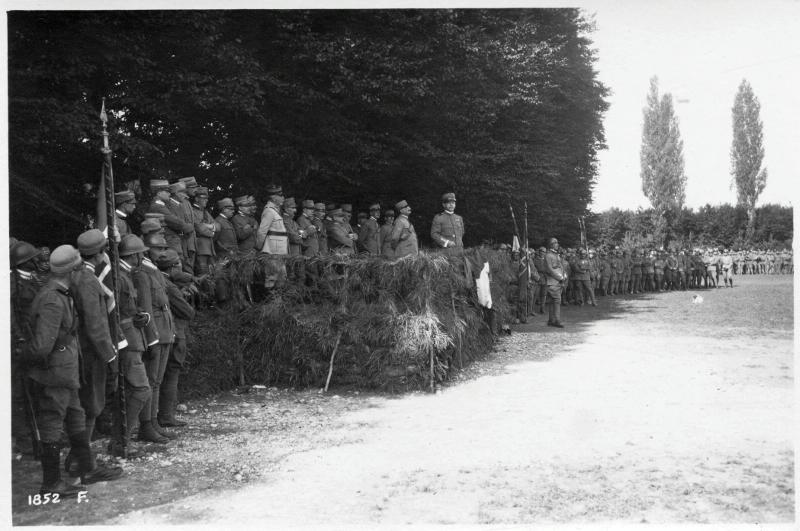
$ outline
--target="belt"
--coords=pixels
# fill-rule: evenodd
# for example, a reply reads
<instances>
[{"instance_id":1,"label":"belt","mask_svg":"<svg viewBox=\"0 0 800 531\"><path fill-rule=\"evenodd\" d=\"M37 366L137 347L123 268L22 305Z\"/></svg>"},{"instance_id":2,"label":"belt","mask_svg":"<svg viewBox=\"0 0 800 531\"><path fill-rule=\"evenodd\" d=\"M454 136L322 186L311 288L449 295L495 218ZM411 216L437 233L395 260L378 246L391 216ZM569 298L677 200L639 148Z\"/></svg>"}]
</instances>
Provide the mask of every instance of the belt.
<instances>
[{"instance_id":1,"label":"belt","mask_svg":"<svg viewBox=\"0 0 800 531\"><path fill-rule=\"evenodd\" d=\"M132 323L132 319L130 316L129 318L125 318L120 320L120 324L128 324Z\"/></svg>"},{"instance_id":2,"label":"belt","mask_svg":"<svg viewBox=\"0 0 800 531\"><path fill-rule=\"evenodd\" d=\"M269 230L267 233L267 235L279 236L288 236L288 233L286 232L275 231Z\"/></svg>"}]
</instances>

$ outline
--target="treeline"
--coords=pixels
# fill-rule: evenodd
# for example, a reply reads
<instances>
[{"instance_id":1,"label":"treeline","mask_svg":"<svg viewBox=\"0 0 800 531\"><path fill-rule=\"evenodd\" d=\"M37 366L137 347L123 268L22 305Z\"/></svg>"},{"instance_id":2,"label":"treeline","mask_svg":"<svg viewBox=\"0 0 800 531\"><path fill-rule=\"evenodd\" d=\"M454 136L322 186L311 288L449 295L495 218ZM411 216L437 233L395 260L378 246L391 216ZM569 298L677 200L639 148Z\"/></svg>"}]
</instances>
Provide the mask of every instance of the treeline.
<instances>
[{"instance_id":1,"label":"treeline","mask_svg":"<svg viewBox=\"0 0 800 531\"><path fill-rule=\"evenodd\" d=\"M677 217L667 240L667 247L682 248L707 247L777 249L791 248L793 235L793 208L770 204L756 208L755 234L752 242L748 243L745 237L747 225L747 212L745 207L726 204L713 206L708 204L695 210L684 208ZM653 209L623 210L613 208L593 215L586 219L587 233L590 240L606 246L622 244L652 247L660 247L652 240L657 219Z\"/></svg>"},{"instance_id":2,"label":"treeline","mask_svg":"<svg viewBox=\"0 0 800 531\"><path fill-rule=\"evenodd\" d=\"M192 176L212 190L211 200L248 193L263 202L266 184L277 181L293 196L365 205L378 199L387 207L404 198L413 207L412 219L424 238L443 191L454 191L466 220L466 245L507 238L510 233L509 198L518 210L527 200L534 239L552 235L577 239L576 217L585 213L596 172L596 154L604 142L602 120L608 90L597 80L590 38L591 26L577 9L500 9L496 10L416 10L9 12L10 225L13 236L43 243L71 241L86 222L101 167L99 107L106 97L117 183L137 189L147 201L149 179Z\"/></svg>"}]
</instances>

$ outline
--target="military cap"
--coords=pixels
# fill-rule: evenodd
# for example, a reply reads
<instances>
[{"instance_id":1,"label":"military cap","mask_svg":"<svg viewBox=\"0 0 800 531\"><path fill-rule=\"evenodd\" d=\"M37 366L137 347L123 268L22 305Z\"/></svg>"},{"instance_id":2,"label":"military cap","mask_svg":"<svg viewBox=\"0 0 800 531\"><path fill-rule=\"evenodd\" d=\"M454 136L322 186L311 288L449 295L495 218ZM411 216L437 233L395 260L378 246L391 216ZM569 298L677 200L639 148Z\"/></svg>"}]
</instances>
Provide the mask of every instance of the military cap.
<instances>
[{"instance_id":1,"label":"military cap","mask_svg":"<svg viewBox=\"0 0 800 531\"><path fill-rule=\"evenodd\" d=\"M325 203L325 208L326 212L329 212L334 210L335 208L336 210L336 204L332 202L327 202L329 203Z\"/></svg>"},{"instance_id":2,"label":"military cap","mask_svg":"<svg viewBox=\"0 0 800 531\"><path fill-rule=\"evenodd\" d=\"M374 203L370 205L369 209L370 211L377 210L381 210L381 207L379 203Z\"/></svg>"},{"instance_id":3,"label":"military cap","mask_svg":"<svg viewBox=\"0 0 800 531\"><path fill-rule=\"evenodd\" d=\"M198 187L198 184L195 178L196 177L191 176L189 177L185 177L178 179L178 181L184 183L187 189L194 188Z\"/></svg>"},{"instance_id":4,"label":"military cap","mask_svg":"<svg viewBox=\"0 0 800 531\"><path fill-rule=\"evenodd\" d=\"M346 204L341 204L341 209L345 212L352 214L352 205L350 204L344 203Z\"/></svg>"},{"instance_id":5,"label":"military cap","mask_svg":"<svg viewBox=\"0 0 800 531\"><path fill-rule=\"evenodd\" d=\"M256 204L256 200L254 196L250 195L249 194L248 199L246 204L249 206L254 205Z\"/></svg>"},{"instance_id":6,"label":"military cap","mask_svg":"<svg viewBox=\"0 0 800 531\"><path fill-rule=\"evenodd\" d=\"M115 193L115 204L123 204L129 202L135 202L135 195L133 191L127 190Z\"/></svg>"},{"instance_id":7,"label":"military cap","mask_svg":"<svg viewBox=\"0 0 800 531\"><path fill-rule=\"evenodd\" d=\"M155 262L159 269L167 269L178 264L180 257L175 249L169 248L161 255L157 258Z\"/></svg>"},{"instance_id":8,"label":"military cap","mask_svg":"<svg viewBox=\"0 0 800 531\"><path fill-rule=\"evenodd\" d=\"M277 185L273 183L274 184L269 184L266 189L267 194L272 195L282 195L283 193L281 186Z\"/></svg>"},{"instance_id":9,"label":"military cap","mask_svg":"<svg viewBox=\"0 0 800 531\"><path fill-rule=\"evenodd\" d=\"M167 248L168 246L166 240L162 234L156 233L149 233L145 238L144 243L150 248Z\"/></svg>"},{"instance_id":10,"label":"military cap","mask_svg":"<svg viewBox=\"0 0 800 531\"><path fill-rule=\"evenodd\" d=\"M250 197L251 196L245 195L241 195L243 196L239 196L234 199L234 203L237 205L246 205Z\"/></svg>"},{"instance_id":11,"label":"military cap","mask_svg":"<svg viewBox=\"0 0 800 531\"><path fill-rule=\"evenodd\" d=\"M186 187L185 183L179 181L169 185L169 187L170 193L175 194L182 191L186 191L187 187Z\"/></svg>"},{"instance_id":12,"label":"military cap","mask_svg":"<svg viewBox=\"0 0 800 531\"><path fill-rule=\"evenodd\" d=\"M122 257L144 252L149 250L138 236L130 234L123 236L118 248L119 256Z\"/></svg>"},{"instance_id":13,"label":"military cap","mask_svg":"<svg viewBox=\"0 0 800 531\"><path fill-rule=\"evenodd\" d=\"M148 212L146 213L145 214L145 219L155 219L161 221L163 221L165 218L164 214L155 212Z\"/></svg>"},{"instance_id":14,"label":"military cap","mask_svg":"<svg viewBox=\"0 0 800 531\"><path fill-rule=\"evenodd\" d=\"M36 257L41 255L42 253L41 249L35 247L30 243L23 241L17 241L10 249L10 264L15 267Z\"/></svg>"},{"instance_id":15,"label":"military cap","mask_svg":"<svg viewBox=\"0 0 800 531\"><path fill-rule=\"evenodd\" d=\"M61 245L52 252L49 259L50 269L51 273L60 274L67 273L71 271L82 262L82 260L78 250L70 245Z\"/></svg>"},{"instance_id":16,"label":"military cap","mask_svg":"<svg viewBox=\"0 0 800 531\"><path fill-rule=\"evenodd\" d=\"M541 252L546 252L546 248L544 246L540 246L538 250Z\"/></svg>"},{"instance_id":17,"label":"military cap","mask_svg":"<svg viewBox=\"0 0 800 531\"><path fill-rule=\"evenodd\" d=\"M320 211L325 211L326 209L325 204L321 202L315 202L314 205L315 210Z\"/></svg>"},{"instance_id":18,"label":"military cap","mask_svg":"<svg viewBox=\"0 0 800 531\"><path fill-rule=\"evenodd\" d=\"M151 179L150 182L150 189L153 191L158 191L162 190L169 189L169 184L167 180L163 179Z\"/></svg>"},{"instance_id":19,"label":"military cap","mask_svg":"<svg viewBox=\"0 0 800 531\"><path fill-rule=\"evenodd\" d=\"M285 208L296 208L296 203L294 197L290 197L285 199L283 206Z\"/></svg>"},{"instance_id":20,"label":"military cap","mask_svg":"<svg viewBox=\"0 0 800 531\"><path fill-rule=\"evenodd\" d=\"M226 207L234 207L234 203L232 199L227 197L217 201L217 206L220 211Z\"/></svg>"},{"instance_id":21,"label":"military cap","mask_svg":"<svg viewBox=\"0 0 800 531\"><path fill-rule=\"evenodd\" d=\"M100 230L96 229L91 229L80 234L77 239L77 246L80 254L88 256L97 254L105 248L107 242L106 238Z\"/></svg>"},{"instance_id":22,"label":"military cap","mask_svg":"<svg viewBox=\"0 0 800 531\"><path fill-rule=\"evenodd\" d=\"M208 189L207 187L198 186L197 188L196 186L194 193L194 197L201 196L205 196L206 198L209 194Z\"/></svg>"},{"instance_id":23,"label":"military cap","mask_svg":"<svg viewBox=\"0 0 800 531\"><path fill-rule=\"evenodd\" d=\"M140 226L140 230L143 236L152 233L161 231L162 227L160 223L157 219L150 218L143 221Z\"/></svg>"},{"instance_id":24,"label":"military cap","mask_svg":"<svg viewBox=\"0 0 800 531\"><path fill-rule=\"evenodd\" d=\"M389 217L395 217L395 213L394 210L390 209L388 209L384 211L384 216Z\"/></svg>"},{"instance_id":25,"label":"military cap","mask_svg":"<svg viewBox=\"0 0 800 531\"><path fill-rule=\"evenodd\" d=\"M456 197L454 193L450 192L443 194L441 200L443 203L451 201L456 201Z\"/></svg>"},{"instance_id":26,"label":"military cap","mask_svg":"<svg viewBox=\"0 0 800 531\"><path fill-rule=\"evenodd\" d=\"M557 243L559 243L558 242L557 238L553 237L548 240L548 244Z\"/></svg>"},{"instance_id":27,"label":"military cap","mask_svg":"<svg viewBox=\"0 0 800 531\"><path fill-rule=\"evenodd\" d=\"M302 201L302 207L305 208L311 208L311 209L315 208L315 204L313 200L307 199Z\"/></svg>"},{"instance_id":28,"label":"military cap","mask_svg":"<svg viewBox=\"0 0 800 531\"><path fill-rule=\"evenodd\" d=\"M344 211L340 208L335 208L329 212L329 214L331 217L336 216L340 216L344 214Z\"/></svg>"},{"instance_id":29,"label":"military cap","mask_svg":"<svg viewBox=\"0 0 800 531\"><path fill-rule=\"evenodd\" d=\"M402 200L394 205L396 210L400 210L409 206L406 200Z\"/></svg>"}]
</instances>

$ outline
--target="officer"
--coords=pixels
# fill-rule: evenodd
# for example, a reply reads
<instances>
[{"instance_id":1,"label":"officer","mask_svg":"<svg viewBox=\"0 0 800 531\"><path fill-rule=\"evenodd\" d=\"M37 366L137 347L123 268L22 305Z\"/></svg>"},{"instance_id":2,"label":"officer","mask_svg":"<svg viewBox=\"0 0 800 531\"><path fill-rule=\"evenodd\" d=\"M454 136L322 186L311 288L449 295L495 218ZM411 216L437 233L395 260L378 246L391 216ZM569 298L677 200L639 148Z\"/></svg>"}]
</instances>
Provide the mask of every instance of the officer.
<instances>
[{"instance_id":1,"label":"officer","mask_svg":"<svg viewBox=\"0 0 800 531\"><path fill-rule=\"evenodd\" d=\"M235 231L238 243L238 248L240 252L247 252L255 248L256 238L256 234L259 224L253 215L255 213L256 205L255 199L251 196L247 195L236 197L234 201L237 208L237 212L231 220Z\"/></svg>"},{"instance_id":2,"label":"officer","mask_svg":"<svg viewBox=\"0 0 800 531\"><path fill-rule=\"evenodd\" d=\"M598 288L599 280L599 268L600 270L599 260L594 249L588 249L588 259L590 263L590 281L592 289L592 293L595 294Z\"/></svg>"},{"instance_id":3,"label":"officer","mask_svg":"<svg viewBox=\"0 0 800 531\"><path fill-rule=\"evenodd\" d=\"M395 258L400 258L409 255L417 255L419 251L417 237L413 225L409 219L411 208L405 200L403 200L395 204L395 210L399 213L394 223L389 239L391 243Z\"/></svg>"},{"instance_id":4,"label":"officer","mask_svg":"<svg viewBox=\"0 0 800 531\"><path fill-rule=\"evenodd\" d=\"M155 196L149 207L149 212L162 214L165 224L165 238L169 246L174 249L183 256L182 238L185 233L194 232L194 227L193 223L185 221L176 213L174 206L170 207L169 205L175 205L175 201L171 200L169 181L158 179L150 180L150 188Z\"/></svg>"},{"instance_id":5,"label":"officer","mask_svg":"<svg viewBox=\"0 0 800 531\"><path fill-rule=\"evenodd\" d=\"M384 211L384 221L380 228L381 256L388 259L394 258L394 250L392 247L390 238L395 218L395 214L393 209L388 209Z\"/></svg>"},{"instance_id":6,"label":"officer","mask_svg":"<svg viewBox=\"0 0 800 531\"><path fill-rule=\"evenodd\" d=\"M13 268L11 274L10 298L12 307L11 318L11 329L13 346L11 359L12 399L11 429L16 451L28 454L35 453L32 439L26 425L27 418L25 388L28 384L25 380L25 367L24 350L31 341L33 332L30 327L30 314L31 306L40 287L37 277L35 261L41 254L41 250L24 241L18 241L10 247L10 264Z\"/></svg>"},{"instance_id":7,"label":"officer","mask_svg":"<svg viewBox=\"0 0 800 531\"><path fill-rule=\"evenodd\" d=\"M454 193L449 192L442 195L442 199L443 212L434 216L431 228L431 237L437 246L443 249L456 250L463 250L464 221L462 217L454 212L456 204L456 197Z\"/></svg>"},{"instance_id":8,"label":"officer","mask_svg":"<svg viewBox=\"0 0 800 531\"><path fill-rule=\"evenodd\" d=\"M630 254L630 250L627 249L622 252L623 277L622 288L623 293L632 294L633 290L631 284L633 263Z\"/></svg>"},{"instance_id":9,"label":"officer","mask_svg":"<svg viewBox=\"0 0 800 531\"><path fill-rule=\"evenodd\" d=\"M331 252L335 254L351 256L355 254L355 242L347 231L346 218L346 214L340 209L334 209L330 214L334 222L330 226L328 232L328 245Z\"/></svg>"},{"instance_id":10,"label":"officer","mask_svg":"<svg viewBox=\"0 0 800 531\"><path fill-rule=\"evenodd\" d=\"M82 264L78 250L68 245L62 245L54 250L49 260L50 268L50 278L37 294L31 305L30 320L32 339L26 350L26 361L30 367L28 375L33 381L37 400L36 416L42 445L41 462L43 479L39 494L57 494L62 497L75 496L82 488L76 485L70 485L61 479L60 466L60 439L64 427L69 439L71 453L78 465L78 473L85 477L92 469L92 457L86 430L86 419L78 393L80 386L80 349L76 335L79 324L70 288L70 274Z\"/></svg>"},{"instance_id":11,"label":"officer","mask_svg":"<svg viewBox=\"0 0 800 531\"><path fill-rule=\"evenodd\" d=\"M612 275L612 269L611 262L604 249L600 251L600 285L601 291L604 296L608 296L610 293L609 288Z\"/></svg>"},{"instance_id":12,"label":"officer","mask_svg":"<svg viewBox=\"0 0 800 531\"><path fill-rule=\"evenodd\" d=\"M720 264L723 274L723 279L726 287L733 287L733 278L732 273L733 261L733 257L730 252L726 249L722 256L720 258Z\"/></svg>"},{"instance_id":13,"label":"officer","mask_svg":"<svg viewBox=\"0 0 800 531\"><path fill-rule=\"evenodd\" d=\"M344 225L348 235L354 242L358 242L358 236L353 229L351 224L352 212L352 204L344 203L339 206L343 212L344 216ZM355 249L355 243L354 246Z\"/></svg>"},{"instance_id":14,"label":"officer","mask_svg":"<svg viewBox=\"0 0 800 531\"><path fill-rule=\"evenodd\" d=\"M133 234L127 221L128 216L132 214L136 208L136 199L133 191L127 190L115 193L115 225L117 229L117 243L124 236L128 234Z\"/></svg>"},{"instance_id":15,"label":"officer","mask_svg":"<svg viewBox=\"0 0 800 531\"><path fill-rule=\"evenodd\" d=\"M297 211L297 207L294 197L285 198L283 205L283 221L288 242L288 256L301 256L301 250L302 238L300 234L300 228L294 218Z\"/></svg>"},{"instance_id":16,"label":"officer","mask_svg":"<svg viewBox=\"0 0 800 531\"><path fill-rule=\"evenodd\" d=\"M234 204L232 199L227 197L217 201L217 207L220 213L215 219L215 233L214 240L216 256L221 259L234 255L238 248L238 243L234 226L232 224L231 219L234 214Z\"/></svg>"},{"instance_id":17,"label":"officer","mask_svg":"<svg viewBox=\"0 0 800 531\"><path fill-rule=\"evenodd\" d=\"M381 231L378 222L381 211L381 207L379 203L372 203L369 208L369 217L364 221L360 231L358 241L361 247L371 257L380 256L382 247Z\"/></svg>"},{"instance_id":18,"label":"officer","mask_svg":"<svg viewBox=\"0 0 800 531\"><path fill-rule=\"evenodd\" d=\"M194 219L193 208L189 198L187 184L182 179L170 185L169 189L171 194L169 206L178 217L185 223L193 225L191 231L184 231L181 236L182 256L183 267L187 273L192 274L194 270L194 266L196 251L196 236L194 226ZM196 190L196 183L193 178L189 178L194 190Z\"/></svg>"},{"instance_id":19,"label":"officer","mask_svg":"<svg viewBox=\"0 0 800 531\"><path fill-rule=\"evenodd\" d=\"M534 300L537 305L538 311L540 314L544 314L544 307L546 296L547 277L545 273L544 259L546 251L546 248L542 246L537 250L533 259L533 264L537 272L538 280Z\"/></svg>"},{"instance_id":20,"label":"officer","mask_svg":"<svg viewBox=\"0 0 800 531\"><path fill-rule=\"evenodd\" d=\"M324 202L316 202L314 205L314 217L312 220L317 230L319 249L319 256L325 256L328 254L328 245L327 232L325 223L326 208Z\"/></svg>"},{"instance_id":21,"label":"officer","mask_svg":"<svg viewBox=\"0 0 800 531\"><path fill-rule=\"evenodd\" d=\"M302 200L302 213L297 217L297 222L301 239L301 248L303 256L311 257L315 257L320 255L318 232L313 220L314 216L314 201L310 199Z\"/></svg>"},{"instance_id":22,"label":"officer","mask_svg":"<svg viewBox=\"0 0 800 531\"><path fill-rule=\"evenodd\" d=\"M667 253L665 261L665 274L666 288L670 290L675 290L678 283L678 260L673 250Z\"/></svg>"},{"instance_id":23,"label":"officer","mask_svg":"<svg viewBox=\"0 0 800 531\"><path fill-rule=\"evenodd\" d=\"M256 236L256 247L260 252L277 256L287 256L289 252L288 240L288 236L283 218L281 214L280 210L284 202L284 196L281 187L271 183L267 188L269 199L263 210L259 227Z\"/></svg>"},{"instance_id":24,"label":"officer","mask_svg":"<svg viewBox=\"0 0 800 531\"><path fill-rule=\"evenodd\" d=\"M195 241L195 253L194 267L192 273L198 276L206 275L209 271L209 267L213 264L215 255L214 240L216 229L216 225L213 218L207 208L209 197L207 187L196 187L194 193L192 207L192 217L195 229L196 240Z\"/></svg>"},{"instance_id":25,"label":"officer","mask_svg":"<svg viewBox=\"0 0 800 531\"><path fill-rule=\"evenodd\" d=\"M125 444L129 444L129 437L139 423L139 414L152 394L141 355L147 348L147 341L145 331L152 322L152 316L141 308L132 278L132 272L140 267L144 252L147 250L141 239L134 235L128 235L122 238L119 247L120 264L119 271L119 298L118 302L120 323L127 345L119 350L119 365L125 379L125 398L127 422ZM122 456L122 444L121 435L118 431L113 442L108 447L113 455ZM118 417L115 426L122 422Z\"/></svg>"},{"instance_id":26,"label":"officer","mask_svg":"<svg viewBox=\"0 0 800 531\"><path fill-rule=\"evenodd\" d=\"M82 267L72 272L71 285L76 311L79 318L78 338L82 359L82 384L79 391L79 398L85 413L85 427L87 440L91 440L96 420L105 406L108 364L117 359L117 350L112 341L109 325L108 308L114 305L113 292L107 293L96 274L96 268L104 266L105 260L104 251L108 243L99 229L91 229L78 236L77 245L83 261ZM117 479L122 473L122 468L108 468L98 466L94 459L91 459L89 471L85 477L91 478L90 482ZM65 469L70 470L71 453L65 462Z\"/></svg>"},{"instance_id":27,"label":"officer","mask_svg":"<svg viewBox=\"0 0 800 531\"><path fill-rule=\"evenodd\" d=\"M585 299L588 299L589 304L596 307L596 302L590 276L591 268L591 262L588 256L588 251L584 248L579 249L579 258L576 260L573 272L573 277L576 281L576 294L579 305L583 306Z\"/></svg>"},{"instance_id":28,"label":"officer","mask_svg":"<svg viewBox=\"0 0 800 531\"><path fill-rule=\"evenodd\" d=\"M186 336L189 326L189 321L195 317L195 310L187 301L182 291L173 280L179 278L185 289L192 283L185 275L181 275L179 255L170 249L157 259L156 264L164 278L165 285L170 307L173 314L175 329L175 339L171 347L159 395L157 423L164 427L184 427L186 423L177 419L175 414L178 400L178 386L180 374L186 360Z\"/></svg>"},{"instance_id":29,"label":"officer","mask_svg":"<svg viewBox=\"0 0 800 531\"><path fill-rule=\"evenodd\" d=\"M546 279L547 293L548 317L547 325L562 328L564 327L560 320L561 306L561 299L563 284L566 278L563 272L562 264L558 252L558 242L556 238L551 238L548 242L548 249L544 259L544 266Z\"/></svg>"},{"instance_id":30,"label":"officer","mask_svg":"<svg viewBox=\"0 0 800 531\"><path fill-rule=\"evenodd\" d=\"M643 290L642 282L643 272L643 257L639 248L634 248L632 252L631 261L631 291L635 294L641 293Z\"/></svg>"}]
</instances>

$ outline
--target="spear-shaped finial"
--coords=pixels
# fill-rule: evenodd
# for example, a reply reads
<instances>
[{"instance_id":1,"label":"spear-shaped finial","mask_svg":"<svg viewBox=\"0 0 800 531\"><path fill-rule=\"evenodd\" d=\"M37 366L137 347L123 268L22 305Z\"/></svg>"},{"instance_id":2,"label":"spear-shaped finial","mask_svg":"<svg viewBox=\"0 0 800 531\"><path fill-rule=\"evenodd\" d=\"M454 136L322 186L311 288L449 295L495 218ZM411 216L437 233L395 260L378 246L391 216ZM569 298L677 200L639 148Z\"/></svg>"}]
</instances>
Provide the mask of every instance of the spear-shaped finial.
<instances>
[{"instance_id":1,"label":"spear-shaped finial","mask_svg":"<svg viewBox=\"0 0 800 531\"><path fill-rule=\"evenodd\" d=\"M110 150L108 138L107 124L108 120L107 114L105 108L105 97L102 98L102 106L100 114L100 119L104 128L102 133L103 137L103 146L101 150L104 154L110 153Z\"/></svg>"}]
</instances>

